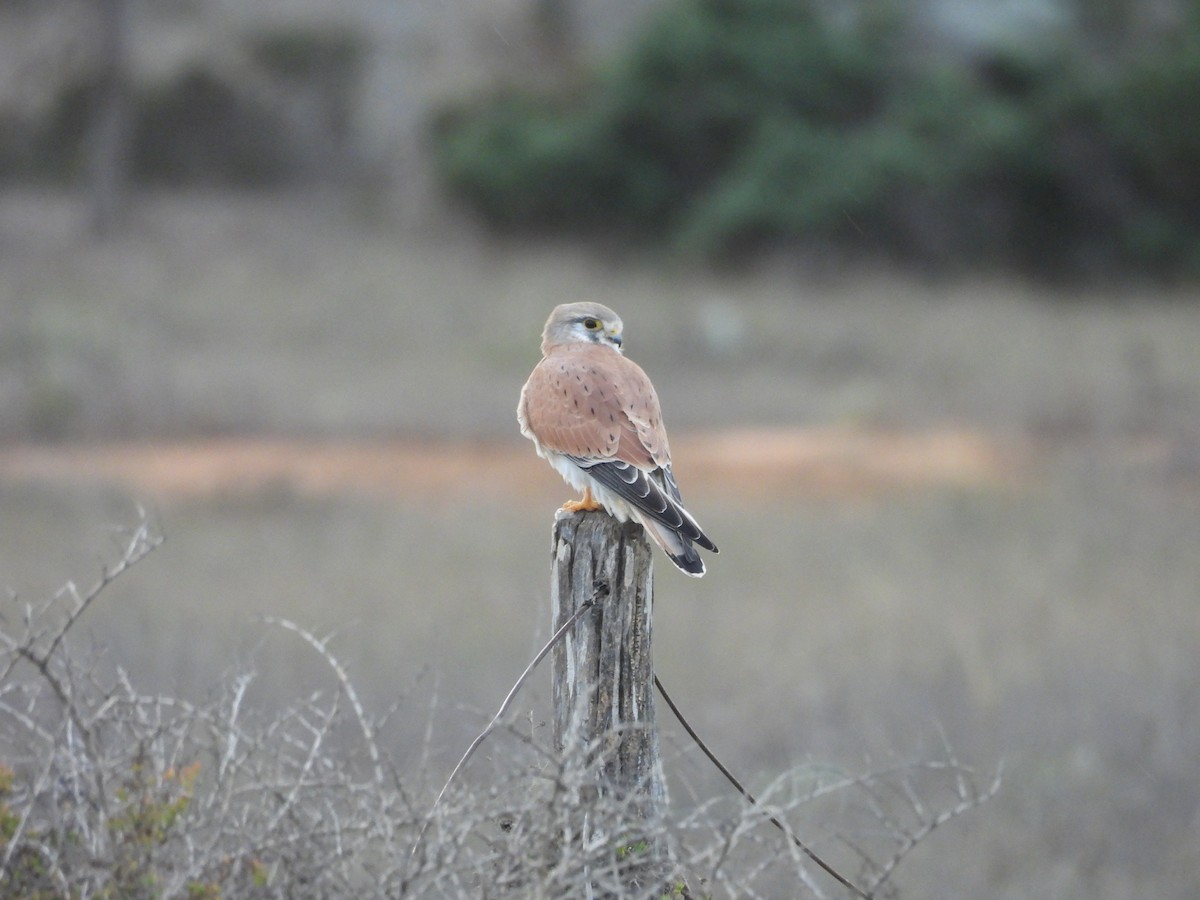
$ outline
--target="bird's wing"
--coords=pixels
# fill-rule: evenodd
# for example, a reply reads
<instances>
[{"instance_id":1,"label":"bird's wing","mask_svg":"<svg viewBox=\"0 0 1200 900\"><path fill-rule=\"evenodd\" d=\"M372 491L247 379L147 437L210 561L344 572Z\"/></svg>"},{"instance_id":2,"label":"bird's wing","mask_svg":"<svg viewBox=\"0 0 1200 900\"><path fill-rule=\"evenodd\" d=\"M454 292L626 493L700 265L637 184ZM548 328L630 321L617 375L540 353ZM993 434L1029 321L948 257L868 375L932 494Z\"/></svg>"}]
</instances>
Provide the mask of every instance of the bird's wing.
<instances>
[{"instance_id":1,"label":"bird's wing","mask_svg":"<svg viewBox=\"0 0 1200 900\"><path fill-rule=\"evenodd\" d=\"M641 367L608 348L575 343L555 350L539 363L523 390L520 414L523 429L543 448L565 456L644 515L708 549L716 549L684 507L671 470L670 452L657 394Z\"/></svg>"},{"instance_id":2,"label":"bird's wing","mask_svg":"<svg viewBox=\"0 0 1200 900\"><path fill-rule=\"evenodd\" d=\"M640 406L653 407L655 421L660 421L657 398L649 381L639 368L609 348L580 344L564 345L544 358L534 370L524 388L519 412L523 429L543 448L582 460L597 462L618 459L647 470L657 466L656 453L661 453L656 443L648 445L641 436L642 426L628 414L626 396L632 395Z\"/></svg>"},{"instance_id":3,"label":"bird's wing","mask_svg":"<svg viewBox=\"0 0 1200 900\"><path fill-rule=\"evenodd\" d=\"M663 468L650 473L620 460L596 462L571 457L574 462L601 484L618 495L645 516L664 525L686 541L695 543L715 553L717 548L675 496L677 489L672 490L659 481L670 472ZM672 477L669 484L674 484Z\"/></svg>"}]
</instances>

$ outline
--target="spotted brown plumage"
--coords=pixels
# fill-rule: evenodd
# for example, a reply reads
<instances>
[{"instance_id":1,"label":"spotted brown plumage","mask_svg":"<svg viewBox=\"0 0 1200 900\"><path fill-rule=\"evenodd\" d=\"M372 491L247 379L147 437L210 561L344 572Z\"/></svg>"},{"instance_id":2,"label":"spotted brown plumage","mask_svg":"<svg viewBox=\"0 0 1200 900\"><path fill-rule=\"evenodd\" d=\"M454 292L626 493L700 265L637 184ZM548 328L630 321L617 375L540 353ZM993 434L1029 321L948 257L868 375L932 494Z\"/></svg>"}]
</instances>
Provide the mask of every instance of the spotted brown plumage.
<instances>
[{"instance_id":1,"label":"spotted brown plumage","mask_svg":"<svg viewBox=\"0 0 1200 900\"><path fill-rule=\"evenodd\" d=\"M523 387L517 413L522 433L534 442L536 450L573 486L584 493L584 500L563 505L569 510L603 508L619 520L639 522L678 568L690 575L703 576L706 567L695 545L716 553L718 549L684 507L672 470L670 451L656 390L642 369L622 354L622 321L611 309L598 303L584 302L557 306L546 323L542 343L542 358Z\"/></svg>"}]
</instances>

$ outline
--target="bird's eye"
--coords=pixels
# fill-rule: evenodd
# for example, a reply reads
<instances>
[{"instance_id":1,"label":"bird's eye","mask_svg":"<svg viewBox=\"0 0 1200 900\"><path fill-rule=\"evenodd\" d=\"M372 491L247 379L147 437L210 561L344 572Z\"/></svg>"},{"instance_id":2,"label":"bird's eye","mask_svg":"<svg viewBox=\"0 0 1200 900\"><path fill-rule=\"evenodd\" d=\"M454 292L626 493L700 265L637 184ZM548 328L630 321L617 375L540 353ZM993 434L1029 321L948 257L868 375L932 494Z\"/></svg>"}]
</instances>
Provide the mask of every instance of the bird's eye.
<instances>
[{"instance_id":1,"label":"bird's eye","mask_svg":"<svg viewBox=\"0 0 1200 900\"><path fill-rule=\"evenodd\" d=\"M583 321L584 327L589 330L597 330L600 326L600 322L594 318L585 318Z\"/></svg>"}]
</instances>

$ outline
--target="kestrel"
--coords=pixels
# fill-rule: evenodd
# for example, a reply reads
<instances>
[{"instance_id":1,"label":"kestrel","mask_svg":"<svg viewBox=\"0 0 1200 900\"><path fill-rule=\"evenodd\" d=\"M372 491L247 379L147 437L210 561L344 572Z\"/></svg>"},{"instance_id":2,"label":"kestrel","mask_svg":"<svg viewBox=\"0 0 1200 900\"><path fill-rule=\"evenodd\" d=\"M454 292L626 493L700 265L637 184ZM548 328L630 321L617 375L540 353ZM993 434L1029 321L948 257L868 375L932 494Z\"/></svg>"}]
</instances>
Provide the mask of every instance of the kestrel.
<instances>
[{"instance_id":1,"label":"kestrel","mask_svg":"<svg viewBox=\"0 0 1200 900\"><path fill-rule=\"evenodd\" d=\"M523 387L517 412L522 434L534 442L538 455L546 459L584 498L580 501L570 501L562 508L570 511L604 509L621 522L632 519L642 525L675 565L688 575L702 577L706 568L694 544L716 553L718 549L684 507L673 473L668 442L657 393L643 369L622 354L622 322L615 312L600 303L581 302L556 306L544 327L541 348L543 356Z\"/></svg>"}]
</instances>

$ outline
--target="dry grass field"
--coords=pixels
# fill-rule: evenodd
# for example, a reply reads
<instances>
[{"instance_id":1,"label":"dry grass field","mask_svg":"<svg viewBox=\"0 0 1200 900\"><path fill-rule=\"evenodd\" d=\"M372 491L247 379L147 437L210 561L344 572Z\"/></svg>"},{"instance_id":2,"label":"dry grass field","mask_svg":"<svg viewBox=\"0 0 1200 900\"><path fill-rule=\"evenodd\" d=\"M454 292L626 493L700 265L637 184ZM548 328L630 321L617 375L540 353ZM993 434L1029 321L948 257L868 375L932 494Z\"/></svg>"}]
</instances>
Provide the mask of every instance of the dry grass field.
<instances>
[{"instance_id":1,"label":"dry grass field","mask_svg":"<svg viewBox=\"0 0 1200 900\"><path fill-rule=\"evenodd\" d=\"M1005 775L998 798L927 840L900 871L902 897L1180 899L1200 895L1200 309L1194 290L1124 286L1085 295L992 279L936 285L892 272L811 275L783 260L743 274L698 273L561 246L496 245L451 224L419 236L381 226L352 205L326 197L146 197L126 235L100 243L88 238L71 197L0 196L0 583L23 600L45 597L70 578L87 583L116 552L113 534L149 509L167 543L113 586L75 635L151 689L203 697L223 674L250 660L260 674L252 701L267 706L326 681L325 663L260 619L273 614L337 636L333 644L373 709L401 703L388 751L433 790L548 633L547 554L552 511L567 492L516 433L514 407L548 309L564 299L600 298L625 316L628 354L648 368L664 400L684 496L723 550L700 582L657 567L656 668L696 726L753 788L804 761L851 770L937 756L944 733L964 762ZM677 727L662 723L675 803L723 791ZM541 717L547 692L540 682L521 705Z\"/></svg>"}]
</instances>

